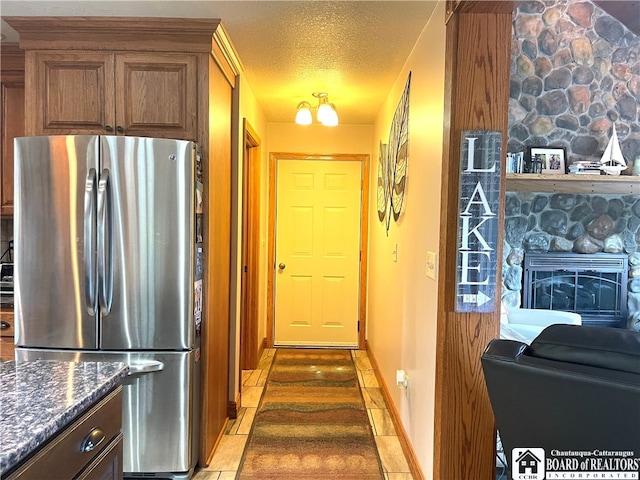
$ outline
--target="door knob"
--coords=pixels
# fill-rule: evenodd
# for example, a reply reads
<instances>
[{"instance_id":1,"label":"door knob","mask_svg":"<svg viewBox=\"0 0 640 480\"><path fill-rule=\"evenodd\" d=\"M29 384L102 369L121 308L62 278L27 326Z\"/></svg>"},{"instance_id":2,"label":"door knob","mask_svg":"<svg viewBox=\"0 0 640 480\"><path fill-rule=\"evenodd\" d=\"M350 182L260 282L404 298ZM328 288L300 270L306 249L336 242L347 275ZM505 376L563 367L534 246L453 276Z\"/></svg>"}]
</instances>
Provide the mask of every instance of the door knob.
<instances>
[{"instance_id":1,"label":"door knob","mask_svg":"<svg viewBox=\"0 0 640 480\"><path fill-rule=\"evenodd\" d=\"M281 271L285 269L286 267L287 266L283 263L279 263L278 267Z\"/></svg>"}]
</instances>

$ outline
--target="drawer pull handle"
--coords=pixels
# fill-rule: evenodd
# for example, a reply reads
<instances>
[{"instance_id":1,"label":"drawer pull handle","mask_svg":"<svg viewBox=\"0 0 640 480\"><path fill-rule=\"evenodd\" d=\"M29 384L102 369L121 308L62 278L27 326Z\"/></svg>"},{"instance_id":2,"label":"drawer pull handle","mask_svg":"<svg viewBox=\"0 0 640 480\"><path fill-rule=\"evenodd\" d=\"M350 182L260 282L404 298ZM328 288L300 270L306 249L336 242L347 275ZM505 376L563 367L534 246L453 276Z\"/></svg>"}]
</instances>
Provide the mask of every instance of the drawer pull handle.
<instances>
[{"instance_id":1,"label":"drawer pull handle","mask_svg":"<svg viewBox=\"0 0 640 480\"><path fill-rule=\"evenodd\" d=\"M82 452L89 452L95 449L105 438L104 432L100 428L96 427L86 436L82 444L81 449Z\"/></svg>"},{"instance_id":2,"label":"drawer pull handle","mask_svg":"<svg viewBox=\"0 0 640 480\"><path fill-rule=\"evenodd\" d=\"M0 329L5 330L10 328L10 324L8 322L4 321L0 321Z\"/></svg>"}]
</instances>

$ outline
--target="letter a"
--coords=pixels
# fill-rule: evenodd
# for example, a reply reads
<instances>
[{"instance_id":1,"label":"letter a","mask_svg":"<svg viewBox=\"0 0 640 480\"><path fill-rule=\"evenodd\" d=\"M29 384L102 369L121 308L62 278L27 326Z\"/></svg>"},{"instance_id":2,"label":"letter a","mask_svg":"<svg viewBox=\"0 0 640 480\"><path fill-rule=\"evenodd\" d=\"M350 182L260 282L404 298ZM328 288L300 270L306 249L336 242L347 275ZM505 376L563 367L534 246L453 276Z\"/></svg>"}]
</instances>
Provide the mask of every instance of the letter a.
<instances>
[{"instance_id":1,"label":"letter a","mask_svg":"<svg viewBox=\"0 0 640 480\"><path fill-rule=\"evenodd\" d=\"M463 213L465 215L472 215L468 212L471 205L476 203L484 206L485 212L482 216L493 216L495 215L491 210L487 199L483 190L482 185L478 182L470 199ZM478 202L474 200L476 194L481 198Z\"/></svg>"}]
</instances>

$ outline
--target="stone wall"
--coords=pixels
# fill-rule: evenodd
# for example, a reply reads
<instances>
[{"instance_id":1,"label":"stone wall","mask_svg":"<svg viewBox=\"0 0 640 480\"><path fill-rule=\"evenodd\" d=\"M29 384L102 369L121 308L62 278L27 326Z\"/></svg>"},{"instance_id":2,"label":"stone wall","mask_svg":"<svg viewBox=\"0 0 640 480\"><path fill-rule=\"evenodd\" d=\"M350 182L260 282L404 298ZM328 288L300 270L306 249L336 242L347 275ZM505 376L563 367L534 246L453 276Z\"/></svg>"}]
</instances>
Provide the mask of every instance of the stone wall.
<instances>
[{"instance_id":1,"label":"stone wall","mask_svg":"<svg viewBox=\"0 0 640 480\"><path fill-rule=\"evenodd\" d=\"M628 313L627 328L640 332L640 197L634 196L563 194L508 192L505 201L505 226L502 281L502 301L507 308L521 306L524 255L528 252L542 253L547 252L604 253L627 253L629 260L629 275L627 305Z\"/></svg>"},{"instance_id":2,"label":"stone wall","mask_svg":"<svg viewBox=\"0 0 640 480\"><path fill-rule=\"evenodd\" d=\"M640 154L640 40L622 24L589 1L563 0L521 1L513 17L513 28L508 143L508 152L525 151L527 146L558 146L566 148L569 165L572 161L599 159L611 135L611 127L615 123L624 156L630 168L622 174L630 173L634 158Z\"/></svg>"}]
</instances>

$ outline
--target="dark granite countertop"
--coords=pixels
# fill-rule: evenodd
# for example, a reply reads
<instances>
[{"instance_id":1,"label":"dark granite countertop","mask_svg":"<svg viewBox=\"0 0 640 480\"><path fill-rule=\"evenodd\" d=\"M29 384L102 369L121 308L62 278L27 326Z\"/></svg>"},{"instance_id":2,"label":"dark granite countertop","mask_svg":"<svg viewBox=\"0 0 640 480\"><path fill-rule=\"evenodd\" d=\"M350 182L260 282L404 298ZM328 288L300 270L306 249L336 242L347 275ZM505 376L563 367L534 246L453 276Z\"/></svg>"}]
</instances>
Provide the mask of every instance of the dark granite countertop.
<instances>
[{"instance_id":1,"label":"dark granite countertop","mask_svg":"<svg viewBox=\"0 0 640 480\"><path fill-rule=\"evenodd\" d=\"M128 367L125 363L111 362L69 362L47 361L17 362L0 362L0 470L0 475L10 470L91 406L98 400L118 385L128 372Z\"/></svg>"}]
</instances>

